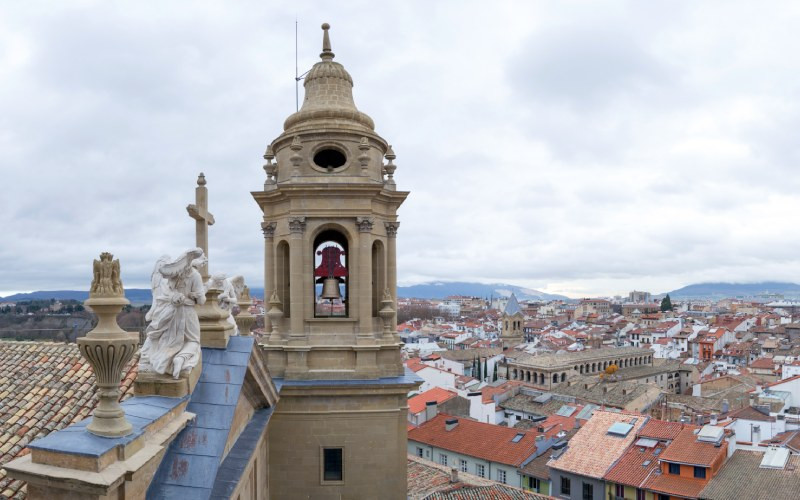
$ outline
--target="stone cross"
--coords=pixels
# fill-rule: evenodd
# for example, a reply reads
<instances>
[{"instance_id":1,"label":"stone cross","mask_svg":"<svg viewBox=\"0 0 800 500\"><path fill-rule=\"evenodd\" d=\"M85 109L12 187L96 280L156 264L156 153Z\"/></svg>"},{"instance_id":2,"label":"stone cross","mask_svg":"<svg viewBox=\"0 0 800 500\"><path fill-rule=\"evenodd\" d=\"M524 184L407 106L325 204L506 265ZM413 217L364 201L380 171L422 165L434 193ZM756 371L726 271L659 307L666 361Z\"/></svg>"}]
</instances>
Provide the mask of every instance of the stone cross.
<instances>
[{"instance_id":1,"label":"stone cross","mask_svg":"<svg viewBox=\"0 0 800 500\"><path fill-rule=\"evenodd\" d=\"M196 220L196 246L203 250L207 259L208 257L208 226L213 225L215 221L214 217L208 210L208 191L206 187L205 175L201 172L198 177L196 191L196 203L188 205L186 208L190 216ZM203 267L199 269L204 281L209 278L207 262Z\"/></svg>"}]
</instances>

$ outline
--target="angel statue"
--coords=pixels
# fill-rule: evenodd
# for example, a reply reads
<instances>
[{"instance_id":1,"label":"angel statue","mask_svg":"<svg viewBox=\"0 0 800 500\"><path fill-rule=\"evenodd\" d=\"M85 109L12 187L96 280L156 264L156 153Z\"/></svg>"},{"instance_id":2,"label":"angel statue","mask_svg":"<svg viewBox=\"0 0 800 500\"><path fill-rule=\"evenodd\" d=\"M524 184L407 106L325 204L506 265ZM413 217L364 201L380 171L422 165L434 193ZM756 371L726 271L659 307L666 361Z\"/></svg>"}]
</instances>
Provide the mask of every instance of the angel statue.
<instances>
[{"instance_id":1,"label":"angel statue","mask_svg":"<svg viewBox=\"0 0 800 500\"><path fill-rule=\"evenodd\" d=\"M243 276L239 275L228 278L223 274L219 274L214 276L210 279L209 283L220 282L222 290L218 298L220 308L230 313L226 321L233 326L234 330L233 335L239 335L238 327L233 316L234 308L238 304L238 300L245 286ZM208 289L208 282L206 286Z\"/></svg>"},{"instance_id":2,"label":"angel statue","mask_svg":"<svg viewBox=\"0 0 800 500\"><path fill-rule=\"evenodd\" d=\"M197 268L202 267L207 260L202 249L196 248L185 252L175 260L165 255L157 260L151 278L153 303L145 318L150 322L146 330L146 339L141 350L139 372L171 373L176 380L181 374L190 371L200 361L200 328L198 316L194 306L204 304L206 299L202 278Z\"/></svg>"}]
</instances>

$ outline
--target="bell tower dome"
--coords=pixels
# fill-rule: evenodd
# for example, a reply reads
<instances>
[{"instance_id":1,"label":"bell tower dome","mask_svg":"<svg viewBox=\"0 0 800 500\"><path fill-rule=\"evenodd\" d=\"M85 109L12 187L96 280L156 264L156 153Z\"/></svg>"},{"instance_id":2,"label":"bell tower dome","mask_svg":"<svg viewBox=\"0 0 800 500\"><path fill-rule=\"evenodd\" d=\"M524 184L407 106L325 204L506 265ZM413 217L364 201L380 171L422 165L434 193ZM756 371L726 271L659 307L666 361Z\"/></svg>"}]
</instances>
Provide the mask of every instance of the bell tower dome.
<instances>
[{"instance_id":1,"label":"bell tower dome","mask_svg":"<svg viewBox=\"0 0 800 500\"><path fill-rule=\"evenodd\" d=\"M406 498L407 393L418 385L416 377L405 375L396 328L396 259L397 211L409 193L395 189L395 155L389 143L374 131L374 121L356 108L352 93L353 79L343 66L335 61L326 22L320 59L308 73L304 81L305 95L301 109L284 120L283 132L267 147L264 189L252 193L263 214L266 320L267 339L262 346L267 355L268 368L280 389L280 400L270 421L270 496L274 498Z\"/></svg>"}]
</instances>

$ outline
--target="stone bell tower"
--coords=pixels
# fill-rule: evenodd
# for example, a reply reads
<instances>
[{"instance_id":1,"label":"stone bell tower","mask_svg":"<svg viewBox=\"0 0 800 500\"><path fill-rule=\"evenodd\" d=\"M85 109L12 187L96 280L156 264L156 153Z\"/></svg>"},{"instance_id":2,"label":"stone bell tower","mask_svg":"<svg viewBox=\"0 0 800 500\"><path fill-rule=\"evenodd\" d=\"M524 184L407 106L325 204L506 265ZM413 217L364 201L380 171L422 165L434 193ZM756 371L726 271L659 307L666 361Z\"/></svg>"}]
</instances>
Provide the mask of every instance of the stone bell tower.
<instances>
[{"instance_id":1,"label":"stone bell tower","mask_svg":"<svg viewBox=\"0 0 800 500\"><path fill-rule=\"evenodd\" d=\"M268 339L262 348L266 351L269 371L280 389L280 399L269 425L269 477L271 498L406 498L407 393L418 385L415 377L405 375L396 328L396 260L397 210L409 193L397 190L393 179L395 155L390 145L375 132L373 120L356 108L352 95L353 79L334 57L325 23L321 58L304 78L305 96L301 109L286 119L283 133L269 145L264 156L267 178L263 190L252 193L263 212L262 228L265 239L265 287Z\"/></svg>"},{"instance_id":2,"label":"stone bell tower","mask_svg":"<svg viewBox=\"0 0 800 500\"><path fill-rule=\"evenodd\" d=\"M511 348L524 342L523 331L524 316L515 295L513 292L508 301L501 318L501 339L503 348Z\"/></svg>"}]
</instances>

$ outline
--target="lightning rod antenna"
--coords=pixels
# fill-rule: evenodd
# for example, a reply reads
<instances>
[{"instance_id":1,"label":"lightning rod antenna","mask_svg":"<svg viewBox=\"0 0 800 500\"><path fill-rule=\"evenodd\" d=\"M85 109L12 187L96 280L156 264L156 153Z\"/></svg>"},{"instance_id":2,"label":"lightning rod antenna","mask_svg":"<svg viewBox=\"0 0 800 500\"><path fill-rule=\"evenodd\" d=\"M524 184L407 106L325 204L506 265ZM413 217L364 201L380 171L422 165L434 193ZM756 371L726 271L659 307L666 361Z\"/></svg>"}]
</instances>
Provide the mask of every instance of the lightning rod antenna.
<instances>
[{"instance_id":1,"label":"lightning rod antenna","mask_svg":"<svg viewBox=\"0 0 800 500\"><path fill-rule=\"evenodd\" d=\"M298 22L296 17L295 28L295 73L296 107L296 111L299 111L299 83L298 52Z\"/></svg>"}]
</instances>

